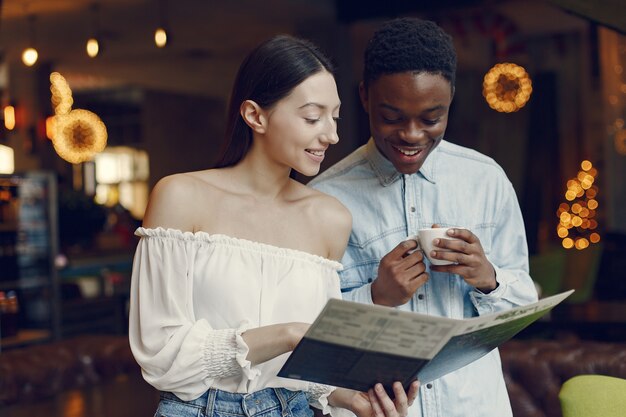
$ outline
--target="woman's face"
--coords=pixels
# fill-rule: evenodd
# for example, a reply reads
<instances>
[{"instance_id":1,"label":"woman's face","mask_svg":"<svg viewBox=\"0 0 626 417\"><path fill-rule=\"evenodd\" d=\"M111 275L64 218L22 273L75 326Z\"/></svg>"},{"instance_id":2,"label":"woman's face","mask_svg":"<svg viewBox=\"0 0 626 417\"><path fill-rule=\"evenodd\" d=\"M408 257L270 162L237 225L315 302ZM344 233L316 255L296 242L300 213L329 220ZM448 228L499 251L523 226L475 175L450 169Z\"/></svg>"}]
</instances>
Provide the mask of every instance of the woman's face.
<instances>
[{"instance_id":1,"label":"woman's face","mask_svg":"<svg viewBox=\"0 0 626 417\"><path fill-rule=\"evenodd\" d=\"M290 167L307 176L312 176L318 173L326 151L329 146L338 142L337 129L337 120L339 116L340 102L334 77L328 71L322 71L311 76L298 85L289 95L276 103L272 108L267 111L267 129L262 139L264 148L269 157L279 163Z\"/></svg>"}]
</instances>

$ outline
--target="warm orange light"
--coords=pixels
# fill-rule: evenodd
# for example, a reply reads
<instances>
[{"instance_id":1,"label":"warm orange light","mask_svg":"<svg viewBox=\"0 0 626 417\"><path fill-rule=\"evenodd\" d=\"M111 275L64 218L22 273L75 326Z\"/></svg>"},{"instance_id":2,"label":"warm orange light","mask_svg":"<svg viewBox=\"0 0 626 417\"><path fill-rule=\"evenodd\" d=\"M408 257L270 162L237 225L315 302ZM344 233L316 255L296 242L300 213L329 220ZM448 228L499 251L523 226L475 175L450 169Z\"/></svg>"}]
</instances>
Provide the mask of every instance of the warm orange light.
<instances>
[{"instance_id":1,"label":"warm orange light","mask_svg":"<svg viewBox=\"0 0 626 417\"><path fill-rule=\"evenodd\" d=\"M99 52L100 49L98 40L95 38L89 38L86 44L86 51L89 57L94 58L98 56Z\"/></svg>"},{"instance_id":2,"label":"warm orange light","mask_svg":"<svg viewBox=\"0 0 626 417\"><path fill-rule=\"evenodd\" d=\"M91 160L94 156L105 148L107 141L107 133L105 125L95 113L82 109L75 109L64 115L60 115L56 116L56 127L54 135L53 145L55 150L60 157L71 163L75 164Z\"/></svg>"},{"instance_id":3,"label":"warm orange light","mask_svg":"<svg viewBox=\"0 0 626 417\"><path fill-rule=\"evenodd\" d=\"M154 40L157 47L162 48L166 46L168 38L167 33L165 29L161 27L160 27L155 30L154 36Z\"/></svg>"},{"instance_id":4,"label":"warm orange light","mask_svg":"<svg viewBox=\"0 0 626 417\"><path fill-rule=\"evenodd\" d=\"M59 72L54 72L50 74L51 87L50 89L52 94L51 101L56 115L62 115L67 114L72 110L73 101L72 92L65 78Z\"/></svg>"},{"instance_id":5,"label":"warm orange light","mask_svg":"<svg viewBox=\"0 0 626 417\"><path fill-rule=\"evenodd\" d=\"M504 112L508 113L517 111L526 104L532 92L532 84L530 79L524 68L512 63L502 63L496 65L488 71L484 78L483 85L483 95L491 108L499 112Z\"/></svg>"},{"instance_id":6,"label":"warm orange light","mask_svg":"<svg viewBox=\"0 0 626 417\"><path fill-rule=\"evenodd\" d=\"M594 183L598 172L590 160L584 160L579 164L582 170L578 171L575 177L567 181L567 189L564 195L569 204L565 202L559 204L556 214L559 219L556 229L557 236L562 239L562 246L567 249L575 248L581 250L588 248L591 244L599 242L599 234L592 231L598 227L598 223L594 218L599 205L595 197L598 192L598 188Z\"/></svg>"},{"instance_id":7,"label":"warm orange light","mask_svg":"<svg viewBox=\"0 0 626 417\"><path fill-rule=\"evenodd\" d=\"M614 146L617 152L622 155L626 155L626 129L620 129L615 133L614 138Z\"/></svg>"},{"instance_id":8,"label":"warm orange light","mask_svg":"<svg viewBox=\"0 0 626 417\"><path fill-rule=\"evenodd\" d=\"M580 238L575 241L575 245L576 249L581 250L586 249L589 245L589 241L585 238Z\"/></svg>"},{"instance_id":9,"label":"warm orange light","mask_svg":"<svg viewBox=\"0 0 626 417\"><path fill-rule=\"evenodd\" d=\"M12 130L16 127L15 108L9 105L4 108L4 120L5 128L8 130Z\"/></svg>"},{"instance_id":10,"label":"warm orange light","mask_svg":"<svg viewBox=\"0 0 626 417\"><path fill-rule=\"evenodd\" d=\"M55 116L50 116L46 118L46 135L48 139L53 140L54 140L54 136L56 127L56 121Z\"/></svg>"},{"instance_id":11,"label":"warm orange light","mask_svg":"<svg viewBox=\"0 0 626 417\"><path fill-rule=\"evenodd\" d=\"M32 66L37 62L38 58L38 52L35 48L31 47L28 47L23 51L22 56L22 62L27 66Z\"/></svg>"},{"instance_id":12,"label":"warm orange light","mask_svg":"<svg viewBox=\"0 0 626 417\"><path fill-rule=\"evenodd\" d=\"M14 174L14 152L12 148L4 145L0 145L0 174Z\"/></svg>"}]
</instances>

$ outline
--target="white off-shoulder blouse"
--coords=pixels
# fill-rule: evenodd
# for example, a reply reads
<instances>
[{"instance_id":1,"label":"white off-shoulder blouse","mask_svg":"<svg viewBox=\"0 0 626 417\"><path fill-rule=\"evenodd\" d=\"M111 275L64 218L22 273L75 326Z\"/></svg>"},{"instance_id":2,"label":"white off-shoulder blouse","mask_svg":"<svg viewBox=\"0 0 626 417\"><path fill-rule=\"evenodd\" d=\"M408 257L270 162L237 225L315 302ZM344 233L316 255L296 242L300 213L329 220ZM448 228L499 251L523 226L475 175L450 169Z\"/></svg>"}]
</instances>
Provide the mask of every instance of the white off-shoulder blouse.
<instances>
[{"instance_id":1,"label":"white off-shoulder blouse","mask_svg":"<svg viewBox=\"0 0 626 417\"><path fill-rule=\"evenodd\" d=\"M241 335L246 329L291 321L312 323L330 297L341 298L338 272L342 264L313 254L227 236L160 228L154 229L138 228L135 234L140 237L134 260L132 274L129 326L130 345L146 381L159 390L172 392L183 400L194 400L211 387L231 392L248 393L271 387L279 387L307 392L311 404L329 413L327 398L333 387L277 377L277 373L287 358L287 354L254 366L246 359L248 348Z\"/></svg>"}]
</instances>

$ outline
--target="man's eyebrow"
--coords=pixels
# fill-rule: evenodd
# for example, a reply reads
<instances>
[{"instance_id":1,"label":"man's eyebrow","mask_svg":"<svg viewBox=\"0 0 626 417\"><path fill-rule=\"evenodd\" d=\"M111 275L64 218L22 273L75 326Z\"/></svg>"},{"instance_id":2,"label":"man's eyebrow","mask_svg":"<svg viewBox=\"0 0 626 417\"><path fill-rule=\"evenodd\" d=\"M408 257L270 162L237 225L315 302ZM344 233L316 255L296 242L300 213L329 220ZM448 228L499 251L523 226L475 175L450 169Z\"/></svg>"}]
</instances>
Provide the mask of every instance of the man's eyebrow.
<instances>
[{"instance_id":1,"label":"man's eyebrow","mask_svg":"<svg viewBox=\"0 0 626 417\"><path fill-rule=\"evenodd\" d=\"M385 103L381 103L379 106L383 108L391 110L396 112L400 112L401 114L401 110L395 107Z\"/></svg>"},{"instance_id":2,"label":"man's eyebrow","mask_svg":"<svg viewBox=\"0 0 626 417\"><path fill-rule=\"evenodd\" d=\"M384 103L382 103L378 106L395 112L402 113L403 113L403 111L391 105ZM440 110L445 109L446 106L442 105L437 105L430 108L424 110L424 113L428 113Z\"/></svg>"}]
</instances>

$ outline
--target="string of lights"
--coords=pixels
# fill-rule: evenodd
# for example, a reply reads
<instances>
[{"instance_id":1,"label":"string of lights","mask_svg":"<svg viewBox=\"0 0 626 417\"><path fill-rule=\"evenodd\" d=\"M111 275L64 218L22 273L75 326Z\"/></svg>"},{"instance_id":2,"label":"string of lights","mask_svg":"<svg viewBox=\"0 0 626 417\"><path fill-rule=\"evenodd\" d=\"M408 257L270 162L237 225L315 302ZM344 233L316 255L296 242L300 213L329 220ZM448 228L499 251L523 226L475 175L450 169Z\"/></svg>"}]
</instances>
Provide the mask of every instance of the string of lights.
<instances>
[{"instance_id":1,"label":"string of lights","mask_svg":"<svg viewBox=\"0 0 626 417\"><path fill-rule=\"evenodd\" d=\"M556 212L559 222L556 228L557 235L562 239L562 246L566 249L575 248L579 250L586 249L591 244L599 243L601 238L597 231L598 223L596 219L599 205L597 197L599 189L594 183L598 173L590 161L584 160L581 164L581 169L576 176L567 182L567 190L564 194L566 201L560 204Z\"/></svg>"}]
</instances>

